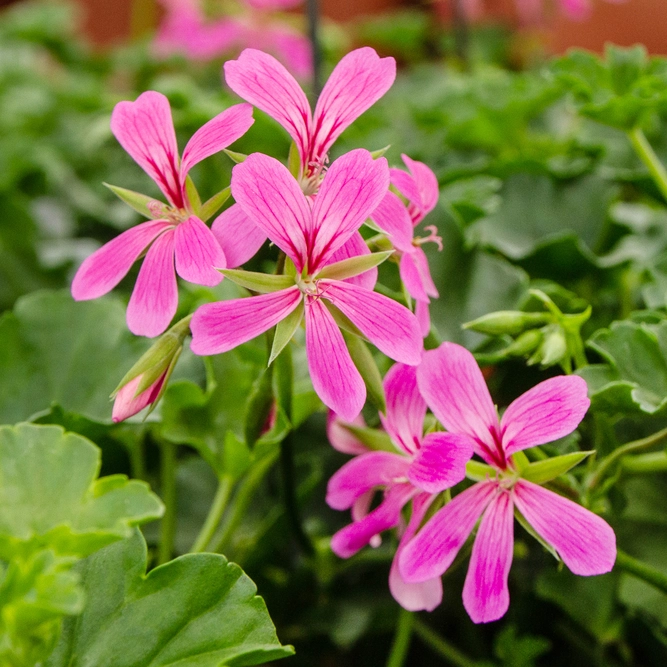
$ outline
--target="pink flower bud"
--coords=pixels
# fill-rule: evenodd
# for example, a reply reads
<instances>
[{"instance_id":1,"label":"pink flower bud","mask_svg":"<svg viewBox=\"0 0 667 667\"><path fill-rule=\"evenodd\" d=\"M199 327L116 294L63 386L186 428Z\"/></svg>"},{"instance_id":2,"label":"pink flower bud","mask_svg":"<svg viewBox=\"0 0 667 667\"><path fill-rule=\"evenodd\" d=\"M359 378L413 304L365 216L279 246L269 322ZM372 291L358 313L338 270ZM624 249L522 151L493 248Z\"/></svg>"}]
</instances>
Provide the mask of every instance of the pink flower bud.
<instances>
[{"instance_id":1,"label":"pink flower bud","mask_svg":"<svg viewBox=\"0 0 667 667\"><path fill-rule=\"evenodd\" d=\"M141 374L131 380L119 390L115 397L112 413L112 419L114 423L123 421L136 414L148 406L151 405L160 397L162 389L168 374L169 368L167 368L163 374L151 385L138 395L134 395L142 380L143 374Z\"/></svg>"}]
</instances>

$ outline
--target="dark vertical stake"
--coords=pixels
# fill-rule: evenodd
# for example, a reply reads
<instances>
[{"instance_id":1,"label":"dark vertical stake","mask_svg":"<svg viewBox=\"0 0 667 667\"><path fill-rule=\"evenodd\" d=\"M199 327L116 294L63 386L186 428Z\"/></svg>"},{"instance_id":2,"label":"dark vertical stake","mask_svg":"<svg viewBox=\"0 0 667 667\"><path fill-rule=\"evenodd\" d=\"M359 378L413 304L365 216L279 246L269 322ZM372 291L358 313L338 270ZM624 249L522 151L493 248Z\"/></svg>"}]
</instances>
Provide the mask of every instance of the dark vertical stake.
<instances>
[{"instance_id":1,"label":"dark vertical stake","mask_svg":"<svg viewBox=\"0 0 667 667\"><path fill-rule=\"evenodd\" d=\"M464 7L462 0L452 0L452 7L453 13L452 17L455 47L456 55L460 60L465 70L469 70L469 29Z\"/></svg>"},{"instance_id":2,"label":"dark vertical stake","mask_svg":"<svg viewBox=\"0 0 667 667\"><path fill-rule=\"evenodd\" d=\"M312 87L315 98L318 97L321 91L320 81L321 59L321 52L319 40L319 4L318 0L307 0L308 34L311 43L313 70Z\"/></svg>"}]
</instances>

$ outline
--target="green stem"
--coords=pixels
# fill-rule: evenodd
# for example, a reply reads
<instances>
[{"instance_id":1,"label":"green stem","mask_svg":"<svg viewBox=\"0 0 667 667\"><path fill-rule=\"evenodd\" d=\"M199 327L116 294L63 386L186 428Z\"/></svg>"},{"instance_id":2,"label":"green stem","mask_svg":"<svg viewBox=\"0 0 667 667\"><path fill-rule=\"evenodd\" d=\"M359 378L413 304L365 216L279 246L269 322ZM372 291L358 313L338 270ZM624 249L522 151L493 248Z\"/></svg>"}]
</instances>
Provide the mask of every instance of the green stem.
<instances>
[{"instance_id":1,"label":"green stem","mask_svg":"<svg viewBox=\"0 0 667 667\"><path fill-rule=\"evenodd\" d=\"M635 456L628 456L622 459L621 463L623 470L632 474L658 473L667 471L667 453L663 451Z\"/></svg>"},{"instance_id":2,"label":"green stem","mask_svg":"<svg viewBox=\"0 0 667 667\"><path fill-rule=\"evenodd\" d=\"M191 553L197 553L205 551L215 532L222 517L231 493L232 487L232 478L228 476L222 476L219 481L217 490L208 514L204 523L197 537L190 550Z\"/></svg>"},{"instance_id":3,"label":"green stem","mask_svg":"<svg viewBox=\"0 0 667 667\"><path fill-rule=\"evenodd\" d=\"M158 564L162 564L171 560L175 533L176 513L176 445L164 441L161 445L160 477L161 481L161 494L165 507L165 513L162 519L158 555Z\"/></svg>"},{"instance_id":4,"label":"green stem","mask_svg":"<svg viewBox=\"0 0 667 667\"><path fill-rule=\"evenodd\" d=\"M660 191L664 199L667 200L667 171L655 153L643 132L638 126L627 133L635 151L647 167L653 179Z\"/></svg>"},{"instance_id":5,"label":"green stem","mask_svg":"<svg viewBox=\"0 0 667 667\"><path fill-rule=\"evenodd\" d=\"M593 489L602 479L607 473L611 466L618 462L618 460L627 455L644 449L648 449L658 444L663 440L667 438L667 427L645 438L628 443L616 449L602 461L595 472L589 480L588 485L588 489Z\"/></svg>"},{"instance_id":6,"label":"green stem","mask_svg":"<svg viewBox=\"0 0 667 667\"><path fill-rule=\"evenodd\" d=\"M397 626L389 656L386 663L386 667L402 667L406 659L411 637L414 618L413 614L405 609L401 608L399 614Z\"/></svg>"},{"instance_id":7,"label":"green stem","mask_svg":"<svg viewBox=\"0 0 667 667\"><path fill-rule=\"evenodd\" d=\"M235 496L231 512L225 520L218 540L213 549L214 552L221 553L228 543L229 539L242 519L248 507L254 496L255 492L265 475L275 462L279 454L279 450L277 449L255 463L240 485Z\"/></svg>"},{"instance_id":8,"label":"green stem","mask_svg":"<svg viewBox=\"0 0 667 667\"><path fill-rule=\"evenodd\" d=\"M130 467L133 480L134 479L146 481L145 452L145 442L143 437L141 437L127 445L127 448L130 461Z\"/></svg>"},{"instance_id":9,"label":"green stem","mask_svg":"<svg viewBox=\"0 0 667 667\"><path fill-rule=\"evenodd\" d=\"M655 587L662 592L667 594L667 576L654 568L638 560L621 550L618 550L615 566L631 574Z\"/></svg>"},{"instance_id":10,"label":"green stem","mask_svg":"<svg viewBox=\"0 0 667 667\"><path fill-rule=\"evenodd\" d=\"M450 644L418 619L415 619L413 625L414 632L437 653L455 667L475 667L477 663L462 653L455 647Z\"/></svg>"}]
</instances>

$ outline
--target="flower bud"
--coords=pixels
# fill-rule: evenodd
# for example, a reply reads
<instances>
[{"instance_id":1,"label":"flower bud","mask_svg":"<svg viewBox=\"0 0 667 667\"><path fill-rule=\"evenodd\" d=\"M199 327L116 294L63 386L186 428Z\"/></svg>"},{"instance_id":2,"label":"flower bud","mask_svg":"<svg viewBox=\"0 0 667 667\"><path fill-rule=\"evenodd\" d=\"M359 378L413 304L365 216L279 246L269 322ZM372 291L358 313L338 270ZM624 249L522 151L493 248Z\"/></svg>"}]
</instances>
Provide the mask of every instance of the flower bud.
<instances>
[{"instance_id":1,"label":"flower bud","mask_svg":"<svg viewBox=\"0 0 667 667\"><path fill-rule=\"evenodd\" d=\"M143 373L137 376L125 385L116 393L112 413L112 419L114 423L118 423L138 413L146 407L155 403L160 396L167 377L167 370L155 381L155 382L142 392L137 395L137 390L143 378Z\"/></svg>"},{"instance_id":2,"label":"flower bud","mask_svg":"<svg viewBox=\"0 0 667 667\"><path fill-rule=\"evenodd\" d=\"M544 368L557 364L565 359L568 351L566 338L562 328L558 325L551 325L543 330L544 336L542 343L533 356L529 359L528 363L533 364L538 363Z\"/></svg>"},{"instance_id":3,"label":"flower bud","mask_svg":"<svg viewBox=\"0 0 667 667\"><path fill-rule=\"evenodd\" d=\"M503 311L498 311L483 316L473 321L463 324L464 328L473 330L480 333L495 336L506 334L512 336L518 335L526 329L534 327L542 326L549 323L553 318L549 313L541 312Z\"/></svg>"}]
</instances>

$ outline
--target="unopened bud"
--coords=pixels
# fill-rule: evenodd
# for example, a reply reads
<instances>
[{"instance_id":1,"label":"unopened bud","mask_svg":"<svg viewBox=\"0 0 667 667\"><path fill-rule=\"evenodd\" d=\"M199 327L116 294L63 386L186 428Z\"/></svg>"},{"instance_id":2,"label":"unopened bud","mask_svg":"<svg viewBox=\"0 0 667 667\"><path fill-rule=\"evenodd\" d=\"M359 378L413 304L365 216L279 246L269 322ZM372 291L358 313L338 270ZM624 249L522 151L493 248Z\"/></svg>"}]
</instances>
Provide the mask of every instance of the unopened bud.
<instances>
[{"instance_id":1,"label":"unopened bud","mask_svg":"<svg viewBox=\"0 0 667 667\"><path fill-rule=\"evenodd\" d=\"M506 334L512 336L518 335L526 329L543 326L549 323L553 318L549 313L541 312L503 311L498 311L483 316L477 319L463 325L464 328L469 329L485 334L495 336Z\"/></svg>"},{"instance_id":2,"label":"unopened bud","mask_svg":"<svg viewBox=\"0 0 667 667\"><path fill-rule=\"evenodd\" d=\"M531 329L521 334L510 344L502 351L506 356L519 357L525 356L531 354L538 346L542 342L543 336L541 330L535 329Z\"/></svg>"},{"instance_id":3,"label":"unopened bud","mask_svg":"<svg viewBox=\"0 0 667 667\"><path fill-rule=\"evenodd\" d=\"M136 377L124 386L116 393L112 414L112 419L115 424L136 414L146 407L155 403L161 394L167 375L166 370L155 382L142 392L137 394L137 390L144 375L142 374Z\"/></svg>"},{"instance_id":4,"label":"unopened bud","mask_svg":"<svg viewBox=\"0 0 667 667\"><path fill-rule=\"evenodd\" d=\"M531 358L528 363L531 364L539 363L544 368L554 365L562 361L567 356L567 342L563 331L561 327L557 325L553 325L545 328L543 332L544 336L543 342Z\"/></svg>"}]
</instances>

